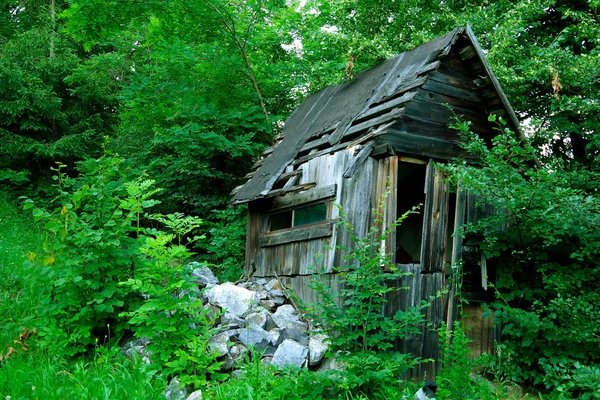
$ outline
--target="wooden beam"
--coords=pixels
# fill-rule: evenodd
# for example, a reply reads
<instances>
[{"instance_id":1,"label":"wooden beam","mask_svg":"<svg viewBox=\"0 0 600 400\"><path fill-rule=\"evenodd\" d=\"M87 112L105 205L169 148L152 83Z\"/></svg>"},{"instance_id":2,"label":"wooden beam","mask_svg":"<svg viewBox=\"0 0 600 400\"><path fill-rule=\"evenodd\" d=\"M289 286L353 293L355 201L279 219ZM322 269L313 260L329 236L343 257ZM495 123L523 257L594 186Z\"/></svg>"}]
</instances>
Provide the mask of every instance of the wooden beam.
<instances>
[{"instance_id":1,"label":"wooden beam","mask_svg":"<svg viewBox=\"0 0 600 400\"><path fill-rule=\"evenodd\" d=\"M259 247L269 247L292 242L310 240L325 237L330 237L333 233L333 229L334 223L330 221L329 222L295 228L290 229L282 232L263 234L259 235Z\"/></svg>"},{"instance_id":2,"label":"wooden beam","mask_svg":"<svg viewBox=\"0 0 600 400\"><path fill-rule=\"evenodd\" d=\"M333 184L325 187L317 188L300 193L291 193L284 196L271 198L272 203L268 210L269 212L289 207L325 199L335 197L337 192L337 185Z\"/></svg>"},{"instance_id":3,"label":"wooden beam","mask_svg":"<svg viewBox=\"0 0 600 400\"><path fill-rule=\"evenodd\" d=\"M265 195L265 198L270 198L276 196L287 195L285 194L303 191L310 189L316 186L318 184L315 182L310 182L312 183L307 183L290 187L291 188L285 188L272 190Z\"/></svg>"},{"instance_id":4,"label":"wooden beam","mask_svg":"<svg viewBox=\"0 0 600 400\"><path fill-rule=\"evenodd\" d=\"M355 174L358 169L364 162L369 156L374 147L374 142L370 142L362 148L357 157L353 160L351 164L346 170L343 175L346 180L350 178Z\"/></svg>"}]
</instances>

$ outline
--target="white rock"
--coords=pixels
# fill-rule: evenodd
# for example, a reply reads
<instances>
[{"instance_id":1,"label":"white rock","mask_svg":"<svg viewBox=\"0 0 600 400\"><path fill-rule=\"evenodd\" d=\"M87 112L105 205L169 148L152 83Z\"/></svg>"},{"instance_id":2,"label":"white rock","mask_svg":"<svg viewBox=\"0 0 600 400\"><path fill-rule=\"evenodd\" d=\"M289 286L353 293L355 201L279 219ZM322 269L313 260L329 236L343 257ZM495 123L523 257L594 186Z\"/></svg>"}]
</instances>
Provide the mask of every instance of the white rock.
<instances>
[{"instance_id":1,"label":"white rock","mask_svg":"<svg viewBox=\"0 0 600 400\"><path fill-rule=\"evenodd\" d=\"M268 331L272 336L272 339L273 343L277 343L280 336L280 330L279 328L275 328Z\"/></svg>"},{"instance_id":2,"label":"white rock","mask_svg":"<svg viewBox=\"0 0 600 400\"><path fill-rule=\"evenodd\" d=\"M251 323L252 324L248 324L246 328L242 329L239 335L239 339L244 345L253 347L257 350L262 350L272 344L272 336L266 331L259 326Z\"/></svg>"},{"instance_id":3,"label":"white rock","mask_svg":"<svg viewBox=\"0 0 600 400\"><path fill-rule=\"evenodd\" d=\"M308 346L309 352L309 365L311 366L316 365L321 362L325 355L328 349L327 343L326 345L325 342L328 338L325 334L316 334L310 337Z\"/></svg>"},{"instance_id":4,"label":"white rock","mask_svg":"<svg viewBox=\"0 0 600 400\"><path fill-rule=\"evenodd\" d=\"M192 392L187 398L186 400L202 400L202 392L201 390L197 390L197 391Z\"/></svg>"},{"instance_id":5,"label":"white rock","mask_svg":"<svg viewBox=\"0 0 600 400\"><path fill-rule=\"evenodd\" d=\"M182 400L186 398L187 393L184 387L180 387L179 382L176 375L170 382L165 392L165 396L167 400Z\"/></svg>"},{"instance_id":6,"label":"white rock","mask_svg":"<svg viewBox=\"0 0 600 400\"><path fill-rule=\"evenodd\" d=\"M271 316L277 327L281 329L288 328L295 328L305 330L307 329L306 323L300 320L295 312L294 308L290 305L282 305L277 309L275 313Z\"/></svg>"},{"instance_id":7,"label":"white rock","mask_svg":"<svg viewBox=\"0 0 600 400\"><path fill-rule=\"evenodd\" d=\"M240 317L229 312L227 312L221 316L221 324L225 326L227 326L231 328L243 328L246 324L246 320Z\"/></svg>"},{"instance_id":8,"label":"white rock","mask_svg":"<svg viewBox=\"0 0 600 400\"><path fill-rule=\"evenodd\" d=\"M240 317L252 310L257 305L259 300L256 292L251 291L234 285L228 282L221 285L215 286L205 292L206 297L209 303L216 305L226 310L230 313Z\"/></svg>"},{"instance_id":9,"label":"white rock","mask_svg":"<svg viewBox=\"0 0 600 400\"><path fill-rule=\"evenodd\" d=\"M223 332L214 336L209 339L209 347L216 356L219 357L228 353L229 349L228 343L230 342L228 332Z\"/></svg>"},{"instance_id":10,"label":"white rock","mask_svg":"<svg viewBox=\"0 0 600 400\"><path fill-rule=\"evenodd\" d=\"M202 266L198 268L194 268L194 267L202 265L199 263L195 262L188 265L194 269L192 271L192 275L195 277L197 282L202 286L210 284L219 284L219 280L215 276L211 270L206 266Z\"/></svg>"},{"instance_id":11,"label":"white rock","mask_svg":"<svg viewBox=\"0 0 600 400\"><path fill-rule=\"evenodd\" d=\"M261 327L261 328L265 328L269 315L268 311L264 310L259 310L258 312L254 313L248 314L246 318L246 324L250 325L251 324L253 323Z\"/></svg>"},{"instance_id":12,"label":"white rock","mask_svg":"<svg viewBox=\"0 0 600 400\"><path fill-rule=\"evenodd\" d=\"M288 365L293 365L301 367L304 363L308 354L308 349L292 340L286 339L281 344L277 349L274 354L271 363L277 367L282 368Z\"/></svg>"}]
</instances>

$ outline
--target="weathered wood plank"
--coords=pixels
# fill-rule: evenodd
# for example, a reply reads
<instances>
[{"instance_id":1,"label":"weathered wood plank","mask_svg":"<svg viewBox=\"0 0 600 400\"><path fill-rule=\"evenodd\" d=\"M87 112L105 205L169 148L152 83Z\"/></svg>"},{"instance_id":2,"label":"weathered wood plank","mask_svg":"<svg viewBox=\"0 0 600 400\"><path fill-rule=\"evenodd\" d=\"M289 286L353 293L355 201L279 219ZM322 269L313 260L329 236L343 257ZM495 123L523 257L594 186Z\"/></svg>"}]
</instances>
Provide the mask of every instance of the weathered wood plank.
<instances>
[{"instance_id":1,"label":"weathered wood plank","mask_svg":"<svg viewBox=\"0 0 600 400\"><path fill-rule=\"evenodd\" d=\"M447 74L439 71L432 71L428 76L430 81L435 81L441 83L447 84L461 89L477 93L478 88L471 78L467 79L462 77L451 74Z\"/></svg>"},{"instance_id":2,"label":"weathered wood plank","mask_svg":"<svg viewBox=\"0 0 600 400\"><path fill-rule=\"evenodd\" d=\"M462 310L464 317L462 327L467 338L471 340L468 346L471 351L471 358L479 357L484 354L494 354L494 319L493 314L489 316L483 316L484 311L481 303L462 304Z\"/></svg>"},{"instance_id":3,"label":"weathered wood plank","mask_svg":"<svg viewBox=\"0 0 600 400\"><path fill-rule=\"evenodd\" d=\"M395 151L391 145L387 143L382 143L384 144L375 145L374 148L371 153L371 157L378 159L395 155Z\"/></svg>"},{"instance_id":4,"label":"weathered wood plank","mask_svg":"<svg viewBox=\"0 0 600 400\"><path fill-rule=\"evenodd\" d=\"M463 119L471 122L471 129L475 131L492 131L492 126L487 118L487 114L474 112L467 110L462 110L462 112L457 108L451 110L441 104L418 100L414 100L407 108L405 114L407 117L417 119L421 121L427 121L431 123L438 123L447 126L453 122L454 114L460 115Z\"/></svg>"},{"instance_id":5,"label":"weathered wood plank","mask_svg":"<svg viewBox=\"0 0 600 400\"><path fill-rule=\"evenodd\" d=\"M387 123L391 120L400 118L404 112L404 108L394 109L387 113L365 121L350 127L339 141L344 141L350 138L354 135L364 130ZM299 154L318 148L329 143L329 138L322 138L320 139L306 143L300 150ZM320 152L316 153L319 156L326 153L336 151L335 149L342 148L339 144L325 149ZM295 161L293 165L309 160L302 157ZM304 156L309 157L314 155Z\"/></svg>"},{"instance_id":6,"label":"weathered wood plank","mask_svg":"<svg viewBox=\"0 0 600 400\"><path fill-rule=\"evenodd\" d=\"M378 105L374 106L367 110L356 119L356 122L361 122L366 119L375 115L383 113L413 100L417 94L417 90L403 94L401 97L393 98Z\"/></svg>"},{"instance_id":7,"label":"weathered wood plank","mask_svg":"<svg viewBox=\"0 0 600 400\"><path fill-rule=\"evenodd\" d=\"M259 247L263 247L276 246L282 244L299 241L308 240L324 237L328 237L332 235L333 229L333 222L326 222L328 223L323 223L295 228L282 232L260 234L258 242Z\"/></svg>"},{"instance_id":8,"label":"weathered wood plank","mask_svg":"<svg viewBox=\"0 0 600 400\"><path fill-rule=\"evenodd\" d=\"M424 217L424 227L423 225L424 239L422 249L423 272L440 272L445 270L445 259L448 210L449 198L448 185L441 170L429 164L427 173L428 177L426 197L426 205Z\"/></svg>"},{"instance_id":9,"label":"weathered wood plank","mask_svg":"<svg viewBox=\"0 0 600 400\"><path fill-rule=\"evenodd\" d=\"M398 173L398 156L391 156L391 157L380 159L378 168L377 179L374 186L375 191L374 196L373 203L376 208L381 220L376 226L378 230L378 237L388 230L394 230L393 226L397 218L397 195ZM378 244L388 257L389 256L391 261L395 259L396 241L396 234L388 234L384 242ZM377 221L371 221L372 226Z\"/></svg>"},{"instance_id":10,"label":"weathered wood plank","mask_svg":"<svg viewBox=\"0 0 600 400\"><path fill-rule=\"evenodd\" d=\"M427 81L422 87L423 89L431 91L445 95L464 99L468 101L475 102L480 101L480 99L476 92L462 88L456 87L450 84L438 81L432 79Z\"/></svg>"},{"instance_id":11,"label":"weathered wood plank","mask_svg":"<svg viewBox=\"0 0 600 400\"><path fill-rule=\"evenodd\" d=\"M356 157L344 172L342 176L346 179L351 178L362 164L369 156L374 147L374 142L370 142L361 149L359 153Z\"/></svg>"},{"instance_id":12,"label":"weathered wood plank","mask_svg":"<svg viewBox=\"0 0 600 400\"><path fill-rule=\"evenodd\" d=\"M250 204L248 208L247 221L246 247L245 262L245 274L247 278L256 272L257 266L256 259L256 255L259 249L258 244L258 237L261 225L261 216L254 205Z\"/></svg>"},{"instance_id":13,"label":"weathered wood plank","mask_svg":"<svg viewBox=\"0 0 600 400\"><path fill-rule=\"evenodd\" d=\"M335 197L337 190L337 184L333 184L322 187L316 187L308 191L297 193L292 193L279 197L275 197L271 199L271 203L269 207L269 211L274 211L293 206L297 206L308 203L333 197Z\"/></svg>"},{"instance_id":14,"label":"weathered wood plank","mask_svg":"<svg viewBox=\"0 0 600 400\"><path fill-rule=\"evenodd\" d=\"M390 144L393 148L395 153L402 153L425 157L429 158L434 157L437 159L450 159L456 157L467 156L467 153L461 148L458 138L451 140L434 136L426 136L413 133L413 125L405 125L398 128L394 127L390 134L380 137L376 142L376 146L380 144ZM431 130L437 130L441 131L441 126L434 124L430 124ZM444 133L450 134L447 128ZM436 134L439 132L432 132Z\"/></svg>"},{"instance_id":15,"label":"weathered wood plank","mask_svg":"<svg viewBox=\"0 0 600 400\"><path fill-rule=\"evenodd\" d=\"M271 198L276 196L280 196L285 195L291 193L309 190L317 185L316 181L311 183L307 183L296 185L291 187L272 190L268 192L265 196L266 199Z\"/></svg>"}]
</instances>

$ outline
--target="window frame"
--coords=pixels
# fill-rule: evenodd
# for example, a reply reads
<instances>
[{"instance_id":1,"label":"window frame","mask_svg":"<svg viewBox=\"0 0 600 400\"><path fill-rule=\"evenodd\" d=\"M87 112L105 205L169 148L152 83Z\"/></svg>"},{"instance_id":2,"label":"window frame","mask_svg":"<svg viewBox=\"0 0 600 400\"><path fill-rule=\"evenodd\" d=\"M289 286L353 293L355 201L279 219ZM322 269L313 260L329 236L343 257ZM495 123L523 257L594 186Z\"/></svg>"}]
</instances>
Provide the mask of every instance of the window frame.
<instances>
[{"instance_id":1,"label":"window frame","mask_svg":"<svg viewBox=\"0 0 600 400\"><path fill-rule=\"evenodd\" d=\"M332 213L333 203L337 193L337 185L331 185L320 188L314 188L308 191L299 193L295 193L273 199L272 203L262 215L261 228L259 232L258 244L261 248L280 245L294 242L303 241L333 236L334 221L331 217ZM294 226L295 211L320 204L325 204L325 219L306 224ZM284 228L275 230L271 230L271 219L274 215L291 212L291 226Z\"/></svg>"}]
</instances>

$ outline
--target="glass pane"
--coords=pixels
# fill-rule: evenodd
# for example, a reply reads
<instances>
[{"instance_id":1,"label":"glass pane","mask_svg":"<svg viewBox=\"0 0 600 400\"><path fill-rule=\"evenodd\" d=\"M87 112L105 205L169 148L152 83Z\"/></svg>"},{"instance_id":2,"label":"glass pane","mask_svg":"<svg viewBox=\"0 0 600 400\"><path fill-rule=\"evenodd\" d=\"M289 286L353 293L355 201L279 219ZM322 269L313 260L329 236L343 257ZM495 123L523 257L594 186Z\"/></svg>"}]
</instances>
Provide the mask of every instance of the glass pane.
<instances>
[{"instance_id":1,"label":"glass pane","mask_svg":"<svg viewBox=\"0 0 600 400\"><path fill-rule=\"evenodd\" d=\"M270 218L270 231L274 231L283 229L292 228L292 210L272 215Z\"/></svg>"},{"instance_id":2,"label":"glass pane","mask_svg":"<svg viewBox=\"0 0 600 400\"><path fill-rule=\"evenodd\" d=\"M295 227L314 223L326 220L327 216L327 207L325 203L321 203L302 208L295 210L294 215L294 222L293 226Z\"/></svg>"}]
</instances>

